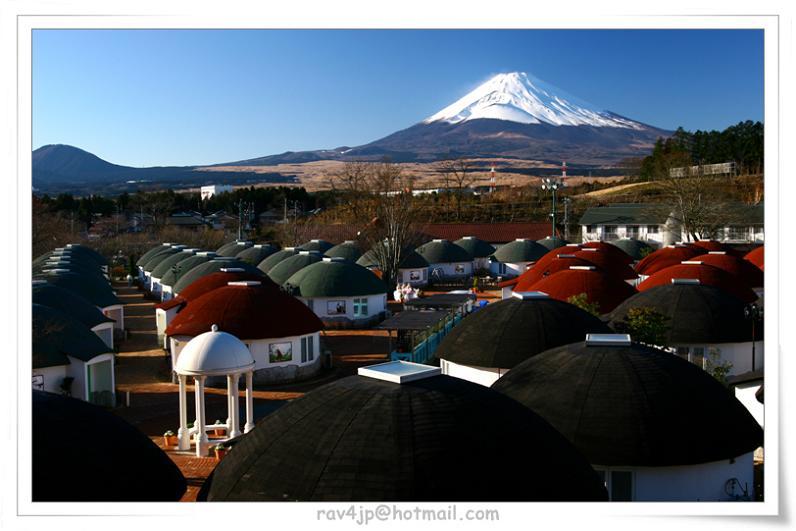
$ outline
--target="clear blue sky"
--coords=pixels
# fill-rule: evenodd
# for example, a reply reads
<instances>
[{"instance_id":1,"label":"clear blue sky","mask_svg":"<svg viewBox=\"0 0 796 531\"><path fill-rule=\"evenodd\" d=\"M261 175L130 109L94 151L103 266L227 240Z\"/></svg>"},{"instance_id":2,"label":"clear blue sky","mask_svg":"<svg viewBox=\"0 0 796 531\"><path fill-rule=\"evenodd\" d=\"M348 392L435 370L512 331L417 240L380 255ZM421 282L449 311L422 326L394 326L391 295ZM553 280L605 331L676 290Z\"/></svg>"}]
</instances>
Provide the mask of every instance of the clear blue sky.
<instances>
[{"instance_id":1,"label":"clear blue sky","mask_svg":"<svg viewBox=\"0 0 796 531\"><path fill-rule=\"evenodd\" d=\"M763 31L757 30L267 30L35 30L33 37L33 148L55 143L75 145L114 163L135 166L208 164L233 161L283 152L360 145L415 124L449 104L497 72L525 71L597 106L660 128L721 129L745 119L763 120Z\"/></svg>"}]
</instances>

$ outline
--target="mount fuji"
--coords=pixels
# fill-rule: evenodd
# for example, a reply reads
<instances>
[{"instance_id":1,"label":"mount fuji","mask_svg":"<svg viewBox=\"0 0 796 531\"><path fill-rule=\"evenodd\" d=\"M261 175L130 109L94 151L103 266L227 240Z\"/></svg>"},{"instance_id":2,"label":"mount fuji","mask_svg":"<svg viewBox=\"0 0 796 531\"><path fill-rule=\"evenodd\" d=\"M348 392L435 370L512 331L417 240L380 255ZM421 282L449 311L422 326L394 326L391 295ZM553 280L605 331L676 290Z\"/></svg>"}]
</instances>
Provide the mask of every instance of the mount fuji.
<instances>
[{"instance_id":1,"label":"mount fuji","mask_svg":"<svg viewBox=\"0 0 796 531\"><path fill-rule=\"evenodd\" d=\"M225 165L265 165L323 160L378 160L386 157L396 162L428 162L453 157L508 158L559 163L563 160L576 164L611 167L626 158L648 155L658 137L668 137L671 132L642 123L596 107L526 73L514 72L496 75L450 105L415 125L365 145L307 152L291 152L232 163Z\"/></svg>"}]
</instances>

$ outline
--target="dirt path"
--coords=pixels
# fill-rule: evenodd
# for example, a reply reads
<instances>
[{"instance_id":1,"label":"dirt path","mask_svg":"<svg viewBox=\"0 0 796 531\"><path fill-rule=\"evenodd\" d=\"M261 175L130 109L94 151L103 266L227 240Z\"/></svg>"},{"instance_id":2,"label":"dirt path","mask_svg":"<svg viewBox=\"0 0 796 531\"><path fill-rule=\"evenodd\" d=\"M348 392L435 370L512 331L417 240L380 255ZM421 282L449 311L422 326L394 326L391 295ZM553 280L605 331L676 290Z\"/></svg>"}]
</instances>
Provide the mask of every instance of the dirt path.
<instances>
[{"instance_id":1,"label":"dirt path","mask_svg":"<svg viewBox=\"0 0 796 531\"><path fill-rule=\"evenodd\" d=\"M619 192L624 192L636 188L641 188L649 186L654 183L646 182L638 182L636 183L632 183L619 185L612 187L576 195L573 197L582 199L585 198L597 199L603 197Z\"/></svg>"}]
</instances>

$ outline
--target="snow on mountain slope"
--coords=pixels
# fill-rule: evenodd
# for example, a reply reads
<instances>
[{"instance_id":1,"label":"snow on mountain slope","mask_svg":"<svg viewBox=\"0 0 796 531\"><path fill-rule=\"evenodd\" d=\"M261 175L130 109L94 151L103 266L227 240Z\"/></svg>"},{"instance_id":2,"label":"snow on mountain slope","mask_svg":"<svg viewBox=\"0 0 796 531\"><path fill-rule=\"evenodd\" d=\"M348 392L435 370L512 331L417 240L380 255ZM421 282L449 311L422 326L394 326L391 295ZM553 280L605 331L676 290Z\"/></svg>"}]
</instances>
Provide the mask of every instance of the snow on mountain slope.
<instances>
[{"instance_id":1,"label":"snow on mountain slope","mask_svg":"<svg viewBox=\"0 0 796 531\"><path fill-rule=\"evenodd\" d=\"M521 72L496 75L454 103L428 118L422 123L429 123L442 121L453 124L476 119L496 119L528 124L546 123L554 126L568 125L572 126L583 125L635 129L644 129L643 125L616 115L610 112L597 110L547 83Z\"/></svg>"}]
</instances>

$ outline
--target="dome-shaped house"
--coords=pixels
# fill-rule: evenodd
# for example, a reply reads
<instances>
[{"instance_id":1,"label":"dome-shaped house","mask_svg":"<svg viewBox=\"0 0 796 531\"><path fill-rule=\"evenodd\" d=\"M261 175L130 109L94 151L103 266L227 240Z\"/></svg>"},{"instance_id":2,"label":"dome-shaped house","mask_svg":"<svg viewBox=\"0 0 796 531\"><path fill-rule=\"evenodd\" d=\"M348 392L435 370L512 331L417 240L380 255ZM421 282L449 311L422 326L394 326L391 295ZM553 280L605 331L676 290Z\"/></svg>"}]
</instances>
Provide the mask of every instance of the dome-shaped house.
<instances>
[{"instance_id":1,"label":"dome-shaped house","mask_svg":"<svg viewBox=\"0 0 796 531\"><path fill-rule=\"evenodd\" d=\"M152 247L141 255L136 262L136 265L138 273L138 279L142 284L144 279L143 267L147 261L159 253L165 251L178 244L170 242L164 242L162 244Z\"/></svg>"},{"instance_id":2,"label":"dome-shaped house","mask_svg":"<svg viewBox=\"0 0 796 531\"><path fill-rule=\"evenodd\" d=\"M178 295L194 282L204 276L224 270L240 272L241 271L257 275L259 274L263 276L261 271L254 267L244 262L232 257L217 257L209 261L199 264L186 273L177 281L173 287L173 295Z\"/></svg>"},{"instance_id":3,"label":"dome-shaped house","mask_svg":"<svg viewBox=\"0 0 796 531\"><path fill-rule=\"evenodd\" d=\"M101 270L105 273L109 273L109 264L106 258L97 251L87 246L79 244L68 244L63 247L58 247L53 250L53 255L58 256L68 257L90 261L98 265Z\"/></svg>"},{"instance_id":4,"label":"dome-shaped house","mask_svg":"<svg viewBox=\"0 0 796 531\"><path fill-rule=\"evenodd\" d=\"M106 345L109 349L113 350L113 320L105 315L93 304L79 294L54 285L42 280L33 280L32 302L58 310L69 315L84 325L97 335Z\"/></svg>"},{"instance_id":5,"label":"dome-shaped house","mask_svg":"<svg viewBox=\"0 0 796 531\"><path fill-rule=\"evenodd\" d=\"M142 266L143 272L143 286L146 291L151 292L152 290L152 272L159 264L175 254L180 254L186 247L183 245L176 245L166 249L165 249L157 253L146 261Z\"/></svg>"},{"instance_id":6,"label":"dome-shaped house","mask_svg":"<svg viewBox=\"0 0 796 531\"><path fill-rule=\"evenodd\" d=\"M695 256L702 254L702 250L693 246L681 245L670 245L659 249L649 254L637 263L635 269L642 281L647 277L667 267L689 260Z\"/></svg>"},{"instance_id":7,"label":"dome-shaped house","mask_svg":"<svg viewBox=\"0 0 796 531\"><path fill-rule=\"evenodd\" d=\"M527 270L529 265L537 261L550 251L544 246L532 240L524 238L520 238L501 246L495 252L490 267L491 272L496 275L511 276L518 276Z\"/></svg>"},{"instance_id":8,"label":"dome-shaped house","mask_svg":"<svg viewBox=\"0 0 796 531\"><path fill-rule=\"evenodd\" d=\"M360 375L347 377L318 388L293 401L258 422L254 429L236 444L203 485L198 500L217 501L491 501L605 501L606 491L594 472L568 442L528 409L482 386L440 374L438 368L402 362L393 362L359 369ZM506 481L506 466L496 466L496 460L511 466L511 472L524 478L523 482ZM387 382L364 374L390 378Z\"/></svg>"},{"instance_id":9,"label":"dome-shaped house","mask_svg":"<svg viewBox=\"0 0 796 531\"><path fill-rule=\"evenodd\" d=\"M387 292L385 284L371 271L357 264L335 258L324 258L323 260L305 267L290 277L283 286L307 305L322 321L327 327L364 327L382 319L386 308Z\"/></svg>"},{"instance_id":10,"label":"dome-shaped house","mask_svg":"<svg viewBox=\"0 0 796 531\"><path fill-rule=\"evenodd\" d=\"M150 289L153 296L157 299L162 299L163 288L162 287L162 279L171 269L179 263L188 258L195 255L201 249L193 248L186 248L163 259L158 265L153 268L150 274Z\"/></svg>"},{"instance_id":11,"label":"dome-shaped house","mask_svg":"<svg viewBox=\"0 0 796 531\"><path fill-rule=\"evenodd\" d=\"M429 275L431 280L442 280L452 278L462 278L472 276L473 272L473 258L467 251L455 244L445 239L435 239L418 247L415 251L429 263Z\"/></svg>"},{"instance_id":12,"label":"dome-shaped house","mask_svg":"<svg viewBox=\"0 0 796 531\"><path fill-rule=\"evenodd\" d=\"M300 251L293 247L287 247L272 254L259 263L256 267L262 272L267 275L273 267L283 260L295 255Z\"/></svg>"},{"instance_id":13,"label":"dome-shaped house","mask_svg":"<svg viewBox=\"0 0 796 531\"><path fill-rule=\"evenodd\" d=\"M363 254L363 253L358 243L352 240L347 240L327 250L324 254L325 256L334 258L337 257L345 259L355 263Z\"/></svg>"},{"instance_id":14,"label":"dome-shaped house","mask_svg":"<svg viewBox=\"0 0 796 531\"><path fill-rule=\"evenodd\" d=\"M110 407L115 405L115 386L114 353L100 338L80 322L68 314L54 308L33 303L32 333L33 387L40 390L67 394L77 398Z\"/></svg>"},{"instance_id":15,"label":"dome-shaped house","mask_svg":"<svg viewBox=\"0 0 796 531\"><path fill-rule=\"evenodd\" d=\"M515 292L511 298L492 304L468 316L448 333L438 347L435 355L439 359L442 373L487 386L530 357L551 348L581 340L588 333L610 333L611 329L597 317L571 304L553 299L540 292Z\"/></svg>"},{"instance_id":16,"label":"dome-shaped house","mask_svg":"<svg viewBox=\"0 0 796 531\"><path fill-rule=\"evenodd\" d=\"M296 250L313 251L318 252L324 254L336 245L325 240L319 239L313 239L300 245Z\"/></svg>"},{"instance_id":17,"label":"dome-shaped house","mask_svg":"<svg viewBox=\"0 0 796 531\"><path fill-rule=\"evenodd\" d=\"M595 270L600 271L602 269L589 261L577 257L573 254L562 254L557 254L557 258L553 260L545 260L544 264L540 263L534 265L519 276L499 283L499 286L502 290L502 298L506 299L511 297L513 292L523 292L532 291L531 287L541 280L559 271L568 270L572 267L595 267Z\"/></svg>"},{"instance_id":18,"label":"dome-shaped house","mask_svg":"<svg viewBox=\"0 0 796 531\"><path fill-rule=\"evenodd\" d=\"M611 259L626 264L633 264L633 258L616 246L604 241L590 241L588 242L584 242L581 246L583 250L594 249L598 249L609 255Z\"/></svg>"},{"instance_id":19,"label":"dome-shaped house","mask_svg":"<svg viewBox=\"0 0 796 531\"><path fill-rule=\"evenodd\" d=\"M31 481L33 502L134 502L179 501L186 490L186 480L174 462L143 433L117 415L97 406L72 398L34 390L32 394L32 458Z\"/></svg>"},{"instance_id":20,"label":"dome-shaped house","mask_svg":"<svg viewBox=\"0 0 796 531\"><path fill-rule=\"evenodd\" d=\"M571 242L566 240L559 237L552 237L548 236L546 237L535 241L544 247L549 251L566 245Z\"/></svg>"},{"instance_id":21,"label":"dome-shaped house","mask_svg":"<svg viewBox=\"0 0 796 531\"><path fill-rule=\"evenodd\" d=\"M572 297L585 294L588 303L597 305L599 313L606 313L611 311L623 301L635 294L636 290L627 283L592 267L579 267L575 266L567 270L560 271L542 279L527 289L531 291L540 291L546 293L551 297L565 302Z\"/></svg>"},{"instance_id":22,"label":"dome-shaped house","mask_svg":"<svg viewBox=\"0 0 796 531\"><path fill-rule=\"evenodd\" d=\"M473 264L474 270L489 270L490 266L489 257L497 250L492 245L474 236L465 236L453 243L467 251L469 255L473 257Z\"/></svg>"},{"instance_id":23,"label":"dome-shaped house","mask_svg":"<svg viewBox=\"0 0 796 531\"><path fill-rule=\"evenodd\" d=\"M169 301L174 296L173 289L176 283L187 273L195 267L209 261L219 256L214 252L206 251L197 251L194 255L184 258L172 266L163 276L160 280L161 301Z\"/></svg>"},{"instance_id":24,"label":"dome-shaped house","mask_svg":"<svg viewBox=\"0 0 796 531\"><path fill-rule=\"evenodd\" d=\"M744 254L744 259L756 266L762 271L764 270L764 246L762 245L755 248L745 255Z\"/></svg>"},{"instance_id":25,"label":"dome-shaped house","mask_svg":"<svg viewBox=\"0 0 796 531\"><path fill-rule=\"evenodd\" d=\"M99 281L105 283L109 282L109 277L103 273L101 269L95 264L76 261L69 259L56 260L48 261L35 265L32 269L33 274L39 274L57 270L93 277Z\"/></svg>"},{"instance_id":26,"label":"dome-shaped house","mask_svg":"<svg viewBox=\"0 0 796 531\"><path fill-rule=\"evenodd\" d=\"M723 364L728 364L728 376L763 368L764 363L762 322L756 322L746 317L746 303L720 288L701 284L696 279L675 279L671 284L654 287L640 292L622 303L608 315L609 325L616 330L626 330L627 314L634 308L649 308L664 316L666 329L663 338L663 346L674 349L677 355L705 369Z\"/></svg>"},{"instance_id":27,"label":"dome-shaped house","mask_svg":"<svg viewBox=\"0 0 796 531\"><path fill-rule=\"evenodd\" d=\"M700 284L719 288L747 303L751 303L758 299L757 295L752 289L740 282L733 275L719 268L700 262L696 259L665 268L650 276L636 287L640 291L645 291L654 287L671 284L674 279L684 280L693 279L698 280Z\"/></svg>"},{"instance_id":28,"label":"dome-shaped house","mask_svg":"<svg viewBox=\"0 0 796 531\"><path fill-rule=\"evenodd\" d=\"M719 268L729 273L749 287L758 289L761 295L764 282L764 275L762 271L748 261L722 251L712 251L708 253L697 255L689 260L696 261Z\"/></svg>"},{"instance_id":29,"label":"dome-shaped house","mask_svg":"<svg viewBox=\"0 0 796 531\"><path fill-rule=\"evenodd\" d=\"M610 244L616 247L632 258L634 262L638 262L650 253L654 252L654 248L647 242L631 238L623 238L611 241Z\"/></svg>"},{"instance_id":30,"label":"dome-shaped house","mask_svg":"<svg viewBox=\"0 0 796 531\"><path fill-rule=\"evenodd\" d=\"M396 282L399 284L408 284L414 287L423 287L427 285L429 280L429 263L422 256L412 249L404 249L401 261L399 264ZM377 248L374 247L363 254L355 263L373 271L380 271L379 257Z\"/></svg>"},{"instance_id":31,"label":"dome-shaped house","mask_svg":"<svg viewBox=\"0 0 796 531\"><path fill-rule=\"evenodd\" d=\"M254 242L247 240L236 240L223 245L216 250L216 252L219 256L228 257L234 257L244 250L249 248L253 246Z\"/></svg>"},{"instance_id":32,"label":"dome-shaped house","mask_svg":"<svg viewBox=\"0 0 796 531\"><path fill-rule=\"evenodd\" d=\"M280 250L279 246L267 243L265 244L255 244L239 252L236 256L238 259L255 267L268 257Z\"/></svg>"},{"instance_id":33,"label":"dome-shaped house","mask_svg":"<svg viewBox=\"0 0 796 531\"><path fill-rule=\"evenodd\" d=\"M266 286L257 281L237 281L213 290L193 299L174 317L165 332L169 339L173 368L180 363L181 351L190 340L217 325L219 330L231 334L244 342L254 360L254 380L263 383L300 379L316 374L320 368L320 330L324 327L316 315L303 303L294 297L272 286Z\"/></svg>"},{"instance_id":34,"label":"dome-shaped house","mask_svg":"<svg viewBox=\"0 0 796 531\"><path fill-rule=\"evenodd\" d=\"M52 284L80 295L102 311L105 316L113 320L114 330L120 333L124 331L124 307L121 301L116 296L108 282L91 275L86 275L59 269L33 275L33 280L44 280Z\"/></svg>"},{"instance_id":35,"label":"dome-shaped house","mask_svg":"<svg viewBox=\"0 0 796 531\"><path fill-rule=\"evenodd\" d=\"M291 276L305 267L322 260L322 256L319 252L313 251L299 251L298 254L289 257L281 261L269 270L267 275L272 281L278 285L284 284Z\"/></svg>"},{"instance_id":36,"label":"dome-shaped house","mask_svg":"<svg viewBox=\"0 0 796 531\"><path fill-rule=\"evenodd\" d=\"M633 343L627 335L589 336L583 341L552 349L527 359L491 387L538 413L571 442L603 477L613 501L724 501L753 498L753 452L764 442L761 428L740 402L717 380L685 361L664 351Z\"/></svg>"},{"instance_id":37,"label":"dome-shaped house","mask_svg":"<svg viewBox=\"0 0 796 531\"><path fill-rule=\"evenodd\" d=\"M260 273L252 273L239 269L231 268L218 271L201 277L187 287L177 296L155 306L157 334L159 343L167 350L169 349L165 331L173 319L190 301L218 288L225 286L230 282L251 281L258 281L264 286L278 289L277 285Z\"/></svg>"}]
</instances>

